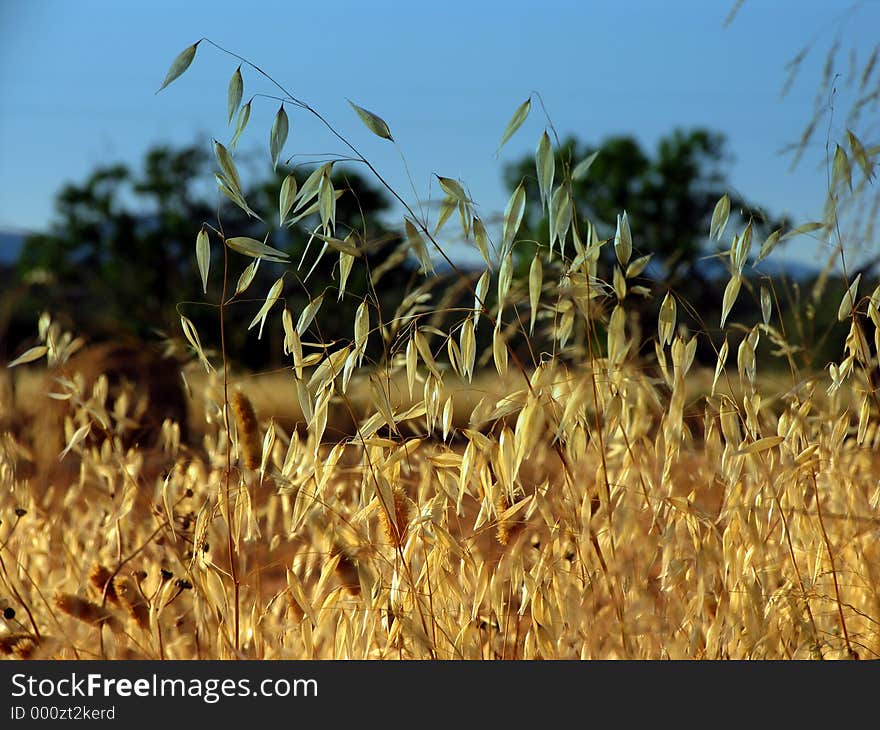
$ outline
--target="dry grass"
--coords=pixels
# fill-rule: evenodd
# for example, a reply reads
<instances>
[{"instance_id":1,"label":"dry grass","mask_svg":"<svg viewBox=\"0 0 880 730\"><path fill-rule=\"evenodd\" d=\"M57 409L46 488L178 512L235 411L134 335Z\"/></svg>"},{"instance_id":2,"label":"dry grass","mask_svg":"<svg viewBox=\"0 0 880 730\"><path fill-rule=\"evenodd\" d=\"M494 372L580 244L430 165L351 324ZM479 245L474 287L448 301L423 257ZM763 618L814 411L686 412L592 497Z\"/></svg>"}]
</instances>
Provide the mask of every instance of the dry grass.
<instances>
[{"instance_id":1,"label":"dry grass","mask_svg":"<svg viewBox=\"0 0 880 730\"><path fill-rule=\"evenodd\" d=\"M549 368L533 376L534 393L511 390L518 407L486 433L460 431L452 443L427 434L424 416L408 422L412 433L397 438L385 428L368 438L318 444L308 430L288 432L278 424L292 417L272 411L274 439L265 458L241 453L233 443L233 486L228 503L224 496L226 431L209 406L200 447L167 446L163 457L96 443L66 455L80 464L71 483L47 485L20 478L23 457L4 436L0 541L2 594L7 613L0 644L9 656L145 658L242 657L275 658L800 658L880 655L878 585L878 459L871 443L877 431L874 417L859 442L858 424L835 396L812 413L807 391L788 388L781 408L762 408L733 427L710 410L700 436L670 443L670 395L638 369L595 379L604 417L599 423L591 397L572 407L592 374ZM234 650L231 579L226 567L230 523L240 585L240 649ZM251 395L264 434L270 424L259 388L277 391L279 375L264 385L253 379ZM532 424L520 414L537 404L539 414ZM554 440L553 417L568 412Z\"/></svg>"},{"instance_id":2,"label":"dry grass","mask_svg":"<svg viewBox=\"0 0 880 730\"><path fill-rule=\"evenodd\" d=\"M674 294L665 298L656 327L642 318L646 257L636 258L626 213L619 217L613 244L571 209L573 173L566 164L553 168L550 145L539 145L536 161L551 244L532 261L526 281L513 276L525 191L514 191L493 255L485 228L460 182L438 179L446 198L435 226L404 202L406 241L425 274L395 313L381 311L374 290L359 298L350 341L321 342L318 312L325 298L344 297L350 267L364 265L359 234L338 241L330 163L281 194L281 223L310 220L340 265L301 313L283 309L284 371L258 378L229 372L224 337L212 363L192 322L182 315L182 331L204 374L186 373L192 395L183 424L168 421L148 366L130 391L108 388L119 366L61 383L66 402L58 432L61 469L34 468L47 441L20 410L29 383L0 383L0 653L17 658L358 658L520 659L543 658L836 658L880 656L880 462L880 402L871 384L880 342L880 294L844 296L837 317L851 326L840 360L820 373L798 373L771 288L755 292L743 269L753 259L751 222L735 235L721 259L731 274L721 299L721 327L730 338L707 369L694 365L697 337L678 327ZM222 333L225 308L247 290L259 255L267 268L288 256L251 238L228 238L205 222L197 238L197 262L206 282L212 247L222 250L223 289L206 295L217 306ZM486 272L451 287L430 275L429 247L443 255L438 231L456 219L488 260ZM43 316L37 346L22 357L63 367L77 341ZM305 270L290 263L268 292L251 325L279 327L272 308ZM215 141L221 183L231 203L246 208L232 154ZM748 292L761 300L761 321L733 323L734 303ZM788 375L757 374L758 354L775 348ZM731 208L725 195L712 216L711 232L720 242ZM39 397L48 390L44 375L29 381ZM778 231L762 245L761 258L780 240ZM312 108L286 95L285 103L314 115ZM864 162L865 149L849 140L851 153ZM390 140L375 117L368 130ZM525 117L518 112L504 136L509 137ZM368 162L340 135L355 159ZM523 342L534 357L520 361Z\"/></svg>"}]
</instances>

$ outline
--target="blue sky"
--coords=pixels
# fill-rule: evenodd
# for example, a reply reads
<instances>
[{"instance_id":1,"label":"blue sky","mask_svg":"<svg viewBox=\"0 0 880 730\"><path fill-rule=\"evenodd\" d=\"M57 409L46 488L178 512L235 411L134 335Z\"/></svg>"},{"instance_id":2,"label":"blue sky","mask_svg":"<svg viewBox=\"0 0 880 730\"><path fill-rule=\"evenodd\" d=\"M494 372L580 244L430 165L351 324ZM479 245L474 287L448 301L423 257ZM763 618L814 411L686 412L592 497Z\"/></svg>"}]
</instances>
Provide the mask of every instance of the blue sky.
<instances>
[{"instance_id":1,"label":"blue sky","mask_svg":"<svg viewBox=\"0 0 880 730\"><path fill-rule=\"evenodd\" d=\"M726 133L732 158L728 176L735 191L802 222L820 217L825 188L822 140L792 174L780 148L796 139L812 111L814 94L830 39L838 31L863 63L878 39L880 4L866 1L852 16L844 13L851 3L828 0L747 0L729 28L722 24L734 0L479 2L272 2L132 2L88 0L0 0L0 228L39 230L51 220L54 193L66 181L81 181L96 165L122 161L137 166L147 148L159 143L208 145L211 135L228 141L225 88L238 62L203 43L186 75L155 96L172 58L203 35L255 62L319 111L355 142L407 199L413 198L399 154L391 144L369 135L346 103L347 97L384 117L401 148L420 196L437 193L432 173L464 180L486 218L503 209L507 198L501 179L503 163L533 152L545 123L538 107L496 161L494 151L511 113L533 91L540 92L557 130L595 144L611 134L632 133L648 148L673 128L703 126ZM283 155L342 151L315 121L291 109L291 133ZM264 151L268 170L268 132L277 104L257 101L240 149ZM818 42L789 96L780 99L786 64L810 39ZM272 89L254 73L244 70L245 96ZM815 245L797 240L787 255L805 259L815 256Z\"/></svg>"}]
</instances>

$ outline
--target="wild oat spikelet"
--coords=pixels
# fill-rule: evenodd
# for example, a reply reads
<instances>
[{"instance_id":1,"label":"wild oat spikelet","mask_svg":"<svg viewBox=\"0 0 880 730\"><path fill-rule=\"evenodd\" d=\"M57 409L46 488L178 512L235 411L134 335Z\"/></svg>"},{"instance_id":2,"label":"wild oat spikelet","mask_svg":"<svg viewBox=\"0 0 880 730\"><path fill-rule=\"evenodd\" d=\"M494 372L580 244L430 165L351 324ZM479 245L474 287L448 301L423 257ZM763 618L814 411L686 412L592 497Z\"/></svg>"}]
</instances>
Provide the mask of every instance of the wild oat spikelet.
<instances>
[{"instance_id":1,"label":"wild oat spikelet","mask_svg":"<svg viewBox=\"0 0 880 730\"><path fill-rule=\"evenodd\" d=\"M409 519L409 505L405 493L400 487L395 487L393 493L394 524L389 518L388 514L384 506L380 510L381 517L385 534L388 540L393 546L398 547L402 545Z\"/></svg>"},{"instance_id":2,"label":"wild oat spikelet","mask_svg":"<svg viewBox=\"0 0 880 730\"><path fill-rule=\"evenodd\" d=\"M496 503L496 509L499 517L497 525L496 538L500 545L505 546L508 544L512 531L513 526L510 520L506 520L500 519L500 517L510 506L505 495L502 493L499 497Z\"/></svg>"},{"instance_id":3,"label":"wild oat spikelet","mask_svg":"<svg viewBox=\"0 0 880 730\"><path fill-rule=\"evenodd\" d=\"M243 462L250 470L259 468L261 456L261 441L257 419L251 402L247 396L240 392L236 392L232 395L231 404L238 431L239 445Z\"/></svg>"},{"instance_id":4,"label":"wild oat spikelet","mask_svg":"<svg viewBox=\"0 0 880 730\"><path fill-rule=\"evenodd\" d=\"M349 551L343 548L334 548L331 553L331 557L340 556L339 560L335 568L335 572L342 585L353 595L360 595L361 591L359 575L356 559L351 555Z\"/></svg>"},{"instance_id":5,"label":"wild oat spikelet","mask_svg":"<svg viewBox=\"0 0 880 730\"><path fill-rule=\"evenodd\" d=\"M29 659L34 653L38 645L38 642L35 636L26 632L16 632L0 636L0 653L5 655L14 654L21 659Z\"/></svg>"},{"instance_id":6,"label":"wild oat spikelet","mask_svg":"<svg viewBox=\"0 0 880 730\"><path fill-rule=\"evenodd\" d=\"M117 581L116 589L121 605L140 628L145 631L149 629L150 621L150 611L149 606L130 577Z\"/></svg>"},{"instance_id":7,"label":"wild oat spikelet","mask_svg":"<svg viewBox=\"0 0 880 730\"><path fill-rule=\"evenodd\" d=\"M119 632L123 629L119 619L108 610L93 602L75 595L66 593L55 594L54 600L57 607L63 612L85 623L92 625L101 625L106 623L114 632Z\"/></svg>"},{"instance_id":8,"label":"wild oat spikelet","mask_svg":"<svg viewBox=\"0 0 880 730\"><path fill-rule=\"evenodd\" d=\"M116 606L121 606L120 601L116 591L115 583L112 578L113 574L109 569L99 563L95 563L92 567L89 577L89 581L102 597L103 597L106 586L106 596L108 601Z\"/></svg>"}]
</instances>

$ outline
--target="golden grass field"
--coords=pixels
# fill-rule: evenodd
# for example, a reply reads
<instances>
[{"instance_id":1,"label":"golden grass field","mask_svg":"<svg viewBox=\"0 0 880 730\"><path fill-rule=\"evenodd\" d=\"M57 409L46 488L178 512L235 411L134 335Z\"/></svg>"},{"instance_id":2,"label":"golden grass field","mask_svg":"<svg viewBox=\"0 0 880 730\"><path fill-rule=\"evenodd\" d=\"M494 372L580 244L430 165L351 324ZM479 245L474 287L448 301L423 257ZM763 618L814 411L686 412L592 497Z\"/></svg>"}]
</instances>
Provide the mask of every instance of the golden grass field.
<instances>
[{"instance_id":1,"label":"golden grass field","mask_svg":"<svg viewBox=\"0 0 880 730\"><path fill-rule=\"evenodd\" d=\"M348 138L250 61L232 55L283 93L269 136L273 170L278 167L289 129L285 104L319 122L401 205L400 243L378 264L372 233L336 221L335 155L307 173L297 164L281 182L277 208L257 216L246 201L234 149L250 115L237 70L228 89L229 122L240 109L230 147L214 139L220 200L252 217L297 229L304 247L296 256L268 244L274 223L258 239L224 231L219 202L216 224L193 220L195 255L204 301L177 304L181 338L163 343L181 358L163 361L143 343L86 345L45 312L38 321L38 340L0 372L0 656L16 659L831 659L880 658L880 378L880 287L861 293L839 216L849 211L871 223L865 246L875 239L870 187L877 150L847 130L823 172L828 195L822 221L773 227L724 193L715 204L702 251L730 275L709 280L695 305L664 280L688 251L660 251L657 240L634 240L626 210L598 225L586 219L578 187L599 151L577 162L561 147L549 118L535 151L535 169L513 191L502 218L487 221L462 182L434 174L440 192L407 203ZM226 314L233 303L254 308L248 338L272 329L283 360L271 374L232 370ZM813 282L777 282L756 267L785 239L810 235L827 264ZM455 242L473 246L486 264L480 271L459 271L443 247ZM352 104L368 133L396 144L383 118ZM194 59L203 38L176 56L161 88L180 78ZM183 309L208 304L218 320L199 333ZM514 111L495 154L525 121L534 93ZM332 257L328 282L309 279L323 255ZM538 219L539 229L525 230L527 188ZM336 318L332 335L320 334L327 317ZM829 99L838 76L826 72Z\"/></svg>"},{"instance_id":2,"label":"golden grass field","mask_svg":"<svg viewBox=\"0 0 880 730\"><path fill-rule=\"evenodd\" d=\"M727 366L712 393L713 372L682 367L667 381L656 373L597 360L590 369L548 364L528 374L477 373L471 386L448 370L439 383L420 370L413 397L402 375L384 381L387 402L359 375L348 385L346 401L316 397L316 416L306 428L290 370L264 375L231 374L229 436L222 420L222 377L188 369L189 443L182 443L168 422L147 450L128 444L124 434L135 427L136 402L87 384L69 407L63 441L75 441L62 460L36 464L33 448L45 435L28 430L29 411L50 382L40 365L17 371L14 399L7 377L0 459L0 653L13 658L360 658L519 659L630 658L868 658L880 655L880 501L877 418L859 406L869 396L856 375L829 395L827 374L795 382L787 375L751 377ZM325 407L327 424L320 442L315 436Z\"/></svg>"}]
</instances>

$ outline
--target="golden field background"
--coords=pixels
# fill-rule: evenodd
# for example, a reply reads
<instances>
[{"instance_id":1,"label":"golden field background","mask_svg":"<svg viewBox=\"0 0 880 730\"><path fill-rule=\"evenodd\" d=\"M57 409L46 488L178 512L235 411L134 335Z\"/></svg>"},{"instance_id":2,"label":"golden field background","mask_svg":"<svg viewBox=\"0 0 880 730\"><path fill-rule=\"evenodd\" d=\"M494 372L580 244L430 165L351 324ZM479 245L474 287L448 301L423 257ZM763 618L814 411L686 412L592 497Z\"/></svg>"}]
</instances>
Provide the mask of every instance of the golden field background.
<instances>
[{"instance_id":1,"label":"golden field background","mask_svg":"<svg viewBox=\"0 0 880 730\"><path fill-rule=\"evenodd\" d=\"M80 254L83 243L95 243L95 229L43 237L30 282L52 282L52 261L61 261L78 291L92 294L110 342L88 344L63 328L64 312L39 316L36 340L0 372L0 655L13 659L835 659L880 657L880 284L870 283L876 260L856 272L850 247L875 241L877 147L827 124L822 221L775 221L718 180L693 175L698 158L719 148L704 131L668 143L688 154L676 162L663 153L626 190L641 188L644 206L598 213L595 199L583 196L614 146L581 151L559 136L535 91L512 113L495 155L527 119L534 99L546 118L533 155L518 165L503 216L485 221L465 182L432 175L430 192L408 204L352 142L322 115L242 56L201 38L172 60L160 91L186 73L201 46L240 61L227 88L229 146L212 139L219 203L191 221L177 274L193 274L191 286L175 287L154 269L157 247L185 241L184 235L125 239ZM282 95L267 137L276 186L265 188L263 218L237 167L236 143L251 118L240 69L256 73ZM337 221L337 203L356 196L345 175L333 177L333 164L349 161L400 204L396 231L368 224L358 198L354 222ZM287 107L316 121L344 150L315 167L289 166ZM757 267L788 239L811 237L825 266L803 281ZM168 322L122 322L158 287L171 296L172 330L163 355L145 343L113 339L122 331L169 331ZM795 146L795 162L833 110L835 42L826 63L814 115ZM266 328L278 369L269 373L236 373L232 365ZM858 93L846 123L855 122L877 93L864 88L878 60L876 47L860 74L853 54L847 81ZM350 103L371 141L397 145L386 120ZM461 271L448 256L445 246L464 243L481 255L479 268ZM107 282L125 289L110 312ZM114 263L103 272L85 270L82 261ZM45 289L63 309L71 303L50 285ZM51 301L31 300L27 311L52 308Z\"/></svg>"},{"instance_id":2,"label":"golden field background","mask_svg":"<svg viewBox=\"0 0 880 730\"><path fill-rule=\"evenodd\" d=\"M296 423L301 417L290 372L230 378L230 393L241 392L252 402L259 429L233 418L229 444L218 413L219 376L189 371L191 443L179 443L168 424L152 448L126 447L123 411L102 410L101 393L86 393L68 416L67 438L82 419L106 420L113 438L86 438L48 468L32 464L25 406L13 413L6 403L0 467L0 596L7 613L0 640L3 653L11 657L82 658L816 658L871 657L880 653L878 587L878 472L875 418L861 424L851 405L864 396L855 379L829 397L822 382L796 384L784 375L759 378L753 386L733 372L723 374L712 397L712 372L698 370L668 385L657 373L633 367L586 371L549 367L531 373L531 393L520 375L477 374L470 390L448 373L438 403L451 396L453 433L443 440L441 413L429 434L426 414L417 414L393 433L385 422L359 444L339 402L332 402L323 444ZM33 403L47 377L36 367L19 375L14 399ZM370 388L354 380L347 392L362 427L369 419ZM413 408L404 377L388 387L395 414ZM473 429L468 417L484 395L493 418ZM755 408L740 405L763 390L767 394ZM675 403L681 402L684 427L675 428ZM225 456L228 445L231 462L228 498ZM230 574L229 548L235 557L236 579Z\"/></svg>"}]
</instances>

